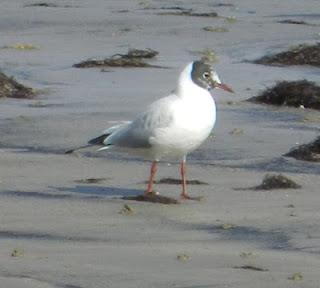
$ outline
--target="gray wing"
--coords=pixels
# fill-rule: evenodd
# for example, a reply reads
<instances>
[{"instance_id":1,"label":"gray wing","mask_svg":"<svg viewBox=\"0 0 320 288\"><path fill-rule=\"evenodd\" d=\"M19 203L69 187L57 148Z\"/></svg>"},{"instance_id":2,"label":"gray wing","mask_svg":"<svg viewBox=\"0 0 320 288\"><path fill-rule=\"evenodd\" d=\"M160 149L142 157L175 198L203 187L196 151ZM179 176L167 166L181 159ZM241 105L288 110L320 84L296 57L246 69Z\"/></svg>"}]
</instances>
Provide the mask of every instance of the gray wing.
<instances>
[{"instance_id":1,"label":"gray wing","mask_svg":"<svg viewBox=\"0 0 320 288\"><path fill-rule=\"evenodd\" d=\"M135 120L128 124L123 126L116 130L104 140L104 145L113 145L121 147L130 148L149 148L153 145L150 142L150 138L154 137L158 129L169 127L173 121L173 115L171 107L172 104L175 100L175 94L170 96L166 97L159 100L150 105L148 109L143 113L139 115Z\"/></svg>"}]
</instances>

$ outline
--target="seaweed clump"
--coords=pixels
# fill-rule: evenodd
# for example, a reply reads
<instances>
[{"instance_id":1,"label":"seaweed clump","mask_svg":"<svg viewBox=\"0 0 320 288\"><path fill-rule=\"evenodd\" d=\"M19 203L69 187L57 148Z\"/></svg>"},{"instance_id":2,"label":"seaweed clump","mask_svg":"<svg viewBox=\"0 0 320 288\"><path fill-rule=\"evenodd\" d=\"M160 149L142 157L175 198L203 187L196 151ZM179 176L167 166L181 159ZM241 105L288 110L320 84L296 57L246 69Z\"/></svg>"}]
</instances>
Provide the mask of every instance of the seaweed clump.
<instances>
[{"instance_id":1,"label":"seaweed clump","mask_svg":"<svg viewBox=\"0 0 320 288\"><path fill-rule=\"evenodd\" d=\"M68 5L60 5L62 6L53 3L43 2L39 2L37 3L27 4L23 6L26 7L36 7L53 8L73 8L78 6Z\"/></svg>"},{"instance_id":2,"label":"seaweed clump","mask_svg":"<svg viewBox=\"0 0 320 288\"><path fill-rule=\"evenodd\" d=\"M159 15L165 15L182 16L199 17L209 17L207 18L214 17L212 18L218 17L218 13L213 11L211 12L195 12L191 9L176 9L179 11L169 11L156 13Z\"/></svg>"},{"instance_id":3,"label":"seaweed clump","mask_svg":"<svg viewBox=\"0 0 320 288\"><path fill-rule=\"evenodd\" d=\"M140 194L142 195L132 196L126 196L122 198L125 200L131 200L143 202L147 202L165 204L179 204L179 202L175 199L170 197L162 196L157 193L156 193L152 192L154 193Z\"/></svg>"},{"instance_id":4,"label":"seaweed clump","mask_svg":"<svg viewBox=\"0 0 320 288\"><path fill-rule=\"evenodd\" d=\"M292 157L298 160L301 160L313 162L320 162L320 135L316 140L310 143L301 145L284 155L288 157Z\"/></svg>"},{"instance_id":5,"label":"seaweed clump","mask_svg":"<svg viewBox=\"0 0 320 288\"><path fill-rule=\"evenodd\" d=\"M241 266L236 266L233 268L238 269L242 269L256 271L261 272L265 272L270 270L256 266L252 265L243 265Z\"/></svg>"},{"instance_id":6,"label":"seaweed clump","mask_svg":"<svg viewBox=\"0 0 320 288\"><path fill-rule=\"evenodd\" d=\"M303 25L311 25L306 22L301 20L289 19L284 19L286 20L282 20L278 21L278 23L283 24L288 24Z\"/></svg>"},{"instance_id":7,"label":"seaweed clump","mask_svg":"<svg viewBox=\"0 0 320 288\"><path fill-rule=\"evenodd\" d=\"M55 8L60 7L57 4L44 2L37 2L39 3L28 4L23 7L42 7L51 8Z\"/></svg>"},{"instance_id":8,"label":"seaweed clump","mask_svg":"<svg viewBox=\"0 0 320 288\"><path fill-rule=\"evenodd\" d=\"M10 45L6 45L1 47L1 49L13 49L22 51L26 51L35 50L39 48L37 47L32 44L20 43L16 43L18 44Z\"/></svg>"},{"instance_id":9,"label":"seaweed clump","mask_svg":"<svg viewBox=\"0 0 320 288\"><path fill-rule=\"evenodd\" d=\"M145 67L160 68L160 66L152 65L144 61L144 59L150 59L154 57L159 54L157 51L150 49L144 49L146 50L138 49L129 49L128 54L115 54L110 57L103 59L99 60L95 59L90 59L74 64L73 67L80 68L104 67Z\"/></svg>"},{"instance_id":10,"label":"seaweed clump","mask_svg":"<svg viewBox=\"0 0 320 288\"><path fill-rule=\"evenodd\" d=\"M259 185L252 188L255 190L263 190L282 189L296 189L301 188L301 186L285 176L281 174L266 174L262 181L263 182Z\"/></svg>"},{"instance_id":11,"label":"seaweed clump","mask_svg":"<svg viewBox=\"0 0 320 288\"><path fill-rule=\"evenodd\" d=\"M310 65L318 67L320 66L320 43L313 45L308 45L304 44L296 46L292 48L287 51L281 52L277 54L272 55L268 55L254 61L253 62L257 64L270 65L282 65L286 66L295 65Z\"/></svg>"},{"instance_id":12,"label":"seaweed clump","mask_svg":"<svg viewBox=\"0 0 320 288\"><path fill-rule=\"evenodd\" d=\"M107 180L107 178L88 178L84 179L78 179L73 182L84 184L94 184L103 182Z\"/></svg>"},{"instance_id":13,"label":"seaweed clump","mask_svg":"<svg viewBox=\"0 0 320 288\"><path fill-rule=\"evenodd\" d=\"M182 184L182 180L181 179L177 179L168 177L169 178L163 178L158 181L153 182L156 184L163 184L176 185L180 185ZM196 180L186 180L186 184L189 185L209 185L208 183L198 180L194 179ZM148 181L144 182L147 183L148 183Z\"/></svg>"},{"instance_id":14,"label":"seaweed clump","mask_svg":"<svg viewBox=\"0 0 320 288\"><path fill-rule=\"evenodd\" d=\"M281 81L277 83L274 87L268 88L263 92L259 95L251 98L248 101L268 104L281 106L282 105L297 107L302 107L315 109L320 110L320 87L313 82L305 80L299 80L297 81Z\"/></svg>"},{"instance_id":15,"label":"seaweed clump","mask_svg":"<svg viewBox=\"0 0 320 288\"><path fill-rule=\"evenodd\" d=\"M19 83L12 78L8 77L4 73L0 72L0 98L4 97L13 98L31 99L31 98L35 97L36 94L34 90Z\"/></svg>"}]
</instances>

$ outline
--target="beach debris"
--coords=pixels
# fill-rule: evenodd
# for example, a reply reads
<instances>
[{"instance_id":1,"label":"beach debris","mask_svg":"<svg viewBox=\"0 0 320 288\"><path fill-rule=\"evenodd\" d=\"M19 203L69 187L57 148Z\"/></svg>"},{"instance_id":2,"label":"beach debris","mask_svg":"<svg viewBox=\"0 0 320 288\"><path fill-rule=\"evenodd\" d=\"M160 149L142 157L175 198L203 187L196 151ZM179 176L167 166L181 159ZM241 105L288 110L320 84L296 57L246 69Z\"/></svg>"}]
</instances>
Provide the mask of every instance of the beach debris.
<instances>
[{"instance_id":1,"label":"beach debris","mask_svg":"<svg viewBox=\"0 0 320 288\"><path fill-rule=\"evenodd\" d=\"M78 6L68 5L59 5L54 3L44 2L36 2L38 3L33 3L24 5L24 7L36 7L53 8L73 8Z\"/></svg>"},{"instance_id":2,"label":"beach debris","mask_svg":"<svg viewBox=\"0 0 320 288\"><path fill-rule=\"evenodd\" d=\"M187 11L192 11L192 9L185 8L180 6L163 6L159 8L162 10L172 10ZM158 8L154 8L152 9L156 9Z\"/></svg>"},{"instance_id":3,"label":"beach debris","mask_svg":"<svg viewBox=\"0 0 320 288\"><path fill-rule=\"evenodd\" d=\"M241 128L236 128L232 129L229 133L231 135L240 135L244 133L244 130Z\"/></svg>"},{"instance_id":4,"label":"beach debris","mask_svg":"<svg viewBox=\"0 0 320 288\"><path fill-rule=\"evenodd\" d=\"M213 11L211 12L195 12L191 9L179 9L178 11L174 11L158 12L157 15L165 15L182 16L199 17L209 17L207 18L214 17L212 18L218 17L218 13Z\"/></svg>"},{"instance_id":5,"label":"beach debris","mask_svg":"<svg viewBox=\"0 0 320 288\"><path fill-rule=\"evenodd\" d=\"M58 7L58 5L53 3L42 2L38 2L38 3L27 4L23 6L26 7L54 7L54 8Z\"/></svg>"},{"instance_id":6,"label":"beach debris","mask_svg":"<svg viewBox=\"0 0 320 288\"><path fill-rule=\"evenodd\" d=\"M180 185L182 184L182 180L180 179L173 178L167 177L169 178L161 178L160 180L156 181L154 181L154 183L159 184L167 184L176 185ZM187 180L186 183L188 185L210 185L206 182L205 182L198 180ZM148 183L148 181L145 181L145 183Z\"/></svg>"},{"instance_id":7,"label":"beach debris","mask_svg":"<svg viewBox=\"0 0 320 288\"><path fill-rule=\"evenodd\" d=\"M37 101L35 102L30 104L27 106L34 108L44 108L48 106L48 105L44 103L41 101Z\"/></svg>"},{"instance_id":8,"label":"beach debris","mask_svg":"<svg viewBox=\"0 0 320 288\"><path fill-rule=\"evenodd\" d=\"M27 51L30 50L34 50L39 49L39 48L32 44L22 43L18 43L16 44L3 46L0 48L5 49L11 49Z\"/></svg>"},{"instance_id":9,"label":"beach debris","mask_svg":"<svg viewBox=\"0 0 320 288\"><path fill-rule=\"evenodd\" d=\"M132 30L132 28L128 27L123 27L125 28L120 28L119 31L122 32L126 33L127 32L131 32Z\"/></svg>"},{"instance_id":10,"label":"beach debris","mask_svg":"<svg viewBox=\"0 0 320 288\"><path fill-rule=\"evenodd\" d=\"M235 5L231 3L224 3L220 2L218 3L214 3L209 6L216 7L235 7Z\"/></svg>"},{"instance_id":11,"label":"beach debris","mask_svg":"<svg viewBox=\"0 0 320 288\"><path fill-rule=\"evenodd\" d=\"M151 5L151 1L149 0L140 0L138 3L139 6L149 7Z\"/></svg>"},{"instance_id":12,"label":"beach debris","mask_svg":"<svg viewBox=\"0 0 320 288\"><path fill-rule=\"evenodd\" d=\"M17 123L21 123L32 122L32 117L23 115L20 115L12 119Z\"/></svg>"},{"instance_id":13,"label":"beach debris","mask_svg":"<svg viewBox=\"0 0 320 288\"><path fill-rule=\"evenodd\" d=\"M309 108L313 109L320 110L320 87L316 83L305 80L300 80L296 81L282 81L278 82L274 87L268 88L259 95L247 100L251 102L268 104L280 106L283 105L288 106Z\"/></svg>"},{"instance_id":14,"label":"beach debris","mask_svg":"<svg viewBox=\"0 0 320 288\"><path fill-rule=\"evenodd\" d=\"M190 256L184 253L180 254L178 254L176 258L177 258L178 261L182 262L186 262L190 260L191 258Z\"/></svg>"},{"instance_id":15,"label":"beach debris","mask_svg":"<svg viewBox=\"0 0 320 288\"><path fill-rule=\"evenodd\" d=\"M280 20L276 22L278 23L285 24L289 24L304 25L312 25L306 22L301 20L289 19L284 19L286 20Z\"/></svg>"},{"instance_id":16,"label":"beach debris","mask_svg":"<svg viewBox=\"0 0 320 288\"><path fill-rule=\"evenodd\" d=\"M84 184L94 184L103 182L109 179L105 178L86 178L84 179L80 179L74 180L74 182Z\"/></svg>"},{"instance_id":17,"label":"beach debris","mask_svg":"<svg viewBox=\"0 0 320 288\"><path fill-rule=\"evenodd\" d=\"M131 11L127 9L119 9L121 10L117 10L113 12L120 13L127 13ZM130 28L130 30L131 30L131 29Z\"/></svg>"},{"instance_id":18,"label":"beach debris","mask_svg":"<svg viewBox=\"0 0 320 288\"><path fill-rule=\"evenodd\" d=\"M257 190L263 190L282 189L297 189L301 188L301 186L292 180L285 176L281 174L266 174L264 178L263 179L261 184L252 188L252 189Z\"/></svg>"},{"instance_id":19,"label":"beach debris","mask_svg":"<svg viewBox=\"0 0 320 288\"><path fill-rule=\"evenodd\" d=\"M232 106L230 105L235 105L237 102L229 100L226 102L226 104Z\"/></svg>"},{"instance_id":20,"label":"beach debris","mask_svg":"<svg viewBox=\"0 0 320 288\"><path fill-rule=\"evenodd\" d=\"M320 115L318 114L309 114L305 116L301 119L302 122L309 123L316 122L320 122Z\"/></svg>"},{"instance_id":21,"label":"beach debris","mask_svg":"<svg viewBox=\"0 0 320 288\"><path fill-rule=\"evenodd\" d=\"M225 16L224 21L229 24L233 24L237 22L238 22L237 18L233 16L229 16L231 17L226 17Z\"/></svg>"},{"instance_id":22,"label":"beach debris","mask_svg":"<svg viewBox=\"0 0 320 288\"><path fill-rule=\"evenodd\" d=\"M218 60L216 52L213 49L207 48L201 51L200 52L201 57L201 61L212 63L214 63L218 61Z\"/></svg>"},{"instance_id":23,"label":"beach debris","mask_svg":"<svg viewBox=\"0 0 320 288\"><path fill-rule=\"evenodd\" d=\"M237 227L238 226L232 223L224 223L222 224L218 227L224 230L229 230L233 229Z\"/></svg>"},{"instance_id":24,"label":"beach debris","mask_svg":"<svg viewBox=\"0 0 320 288\"><path fill-rule=\"evenodd\" d=\"M121 214L126 215L130 215L134 213L134 211L132 207L127 204L124 204L123 207L119 212Z\"/></svg>"},{"instance_id":25,"label":"beach debris","mask_svg":"<svg viewBox=\"0 0 320 288\"><path fill-rule=\"evenodd\" d=\"M243 265L241 266L236 266L233 268L238 269L242 269L256 271L260 272L264 272L269 271L269 269L263 268L257 266L251 265Z\"/></svg>"},{"instance_id":26,"label":"beach debris","mask_svg":"<svg viewBox=\"0 0 320 288\"><path fill-rule=\"evenodd\" d=\"M101 60L95 59L90 59L74 64L73 67L80 68L105 67L138 67L162 68L164 68L160 66L152 65L144 61L144 59L150 59L154 57L160 53L151 49L129 49L128 54L115 54L108 58L100 59Z\"/></svg>"},{"instance_id":27,"label":"beach debris","mask_svg":"<svg viewBox=\"0 0 320 288\"><path fill-rule=\"evenodd\" d=\"M36 91L31 88L25 86L19 83L15 80L5 75L4 73L0 72L0 98L4 97L13 98L17 98L30 99L35 97L36 95Z\"/></svg>"},{"instance_id":28,"label":"beach debris","mask_svg":"<svg viewBox=\"0 0 320 288\"><path fill-rule=\"evenodd\" d=\"M101 60L91 59L80 62L73 65L73 67L78 68L85 68L104 67L141 67L139 68L154 67L139 58L130 59L124 58L118 57L120 58L106 58Z\"/></svg>"},{"instance_id":29,"label":"beach debris","mask_svg":"<svg viewBox=\"0 0 320 288\"><path fill-rule=\"evenodd\" d=\"M59 103L45 103L42 101L36 101L27 105L29 106L27 107L38 108L45 108L56 107L60 107L64 105L61 103L57 104ZM37 93L40 91L38 90L35 92Z\"/></svg>"},{"instance_id":30,"label":"beach debris","mask_svg":"<svg viewBox=\"0 0 320 288\"><path fill-rule=\"evenodd\" d=\"M202 28L205 31L209 32L213 32L222 33L229 32L229 29L224 27L218 27L210 26L206 26Z\"/></svg>"},{"instance_id":31,"label":"beach debris","mask_svg":"<svg viewBox=\"0 0 320 288\"><path fill-rule=\"evenodd\" d=\"M300 272L295 272L290 276L289 275L288 280L299 281L303 280L303 274Z\"/></svg>"},{"instance_id":32,"label":"beach debris","mask_svg":"<svg viewBox=\"0 0 320 288\"><path fill-rule=\"evenodd\" d=\"M135 196L125 196L121 198L125 200L130 200L142 202L147 202L163 204L179 204L179 202L175 199L170 197L164 196L159 195L157 192L152 192L154 193L143 194Z\"/></svg>"},{"instance_id":33,"label":"beach debris","mask_svg":"<svg viewBox=\"0 0 320 288\"><path fill-rule=\"evenodd\" d=\"M190 51L190 53L201 57L201 61L212 63L218 62L217 54L216 53L213 49L209 48L205 48L205 49L197 51Z\"/></svg>"},{"instance_id":34,"label":"beach debris","mask_svg":"<svg viewBox=\"0 0 320 288\"><path fill-rule=\"evenodd\" d=\"M290 204L285 207L289 209L290 209L289 214L290 217L296 217L298 216L294 208L295 208L295 205L291 204Z\"/></svg>"},{"instance_id":35,"label":"beach debris","mask_svg":"<svg viewBox=\"0 0 320 288\"><path fill-rule=\"evenodd\" d=\"M253 258L257 257L257 254L251 251L246 252L244 251L242 252L240 252L239 256L242 258L246 259L249 258Z\"/></svg>"},{"instance_id":36,"label":"beach debris","mask_svg":"<svg viewBox=\"0 0 320 288\"><path fill-rule=\"evenodd\" d=\"M13 249L10 255L12 256L10 257L20 257L24 256L24 250L19 248L14 248L16 249Z\"/></svg>"},{"instance_id":37,"label":"beach debris","mask_svg":"<svg viewBox=\"0 0 320 288\"><path fill-rule=\"evenodd\" d=\"M283 156L292 157L298 160L301 160L313 162L320 162L320 136L310 143L301 145L296 148L293 149Z\"/></svg>"},{"instance_id":38,"label":"beach debris","mask_svg":"<svg viewBox=\"0 0 320 288\"><path fill-rule=\"evenodd\" d=\"M310 65L318 67L320 66L320 42L313 45L302 44L291 48L287 51L281 52L277 54L269 55L263 57L259 59L252 61L257 64L270 65L282 65L286 66L293 65Z\"/></svg>"},{"instance_id":39,"label":"beach debris","mask_svg":"<svg viewBox=\"0 0 320 288\"><path fill-rule=\"evenodd\" d=\"M127 54L116 54L113 56L119 56L125 58L153 58L159 54L159 52L149 48L145 49L129 49Z\"/></svg>"},{"instance_id":40,"label":"beach debris","mask_svg":"<svg viewBox=\"0 0 320 288\"><path fill-rule=\"evenodd\" d=\"M291 217L297 217L298 216L296 212L292 211L289 213L290 218Z\"/></svg>"}]
</instances>

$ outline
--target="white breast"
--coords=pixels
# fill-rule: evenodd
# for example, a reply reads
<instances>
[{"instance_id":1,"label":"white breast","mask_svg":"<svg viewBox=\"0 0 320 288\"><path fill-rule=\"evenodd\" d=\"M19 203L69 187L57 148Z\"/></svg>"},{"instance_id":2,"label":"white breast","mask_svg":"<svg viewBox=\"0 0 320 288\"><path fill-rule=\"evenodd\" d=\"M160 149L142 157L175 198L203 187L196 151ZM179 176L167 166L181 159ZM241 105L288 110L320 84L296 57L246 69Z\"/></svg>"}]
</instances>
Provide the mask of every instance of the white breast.
<instances>
[{"instance_id":1,"label":"white breast","mask_svg":"<svg viewBox=\"0 0 320 288\"><path fill-rule=\"evenodd\" d=\"M178 90L176 100L171 105L173 120L172 124L168 127L162 129L158 129L156 134L152 141L156 152L161 154L159 158L163 155L175 155L179 157L185 155L195 149L209 136L216 121L216 110L215 103L210 93L206 90L199 87L192 82L188 82L182 89Z\"/></svg>"}]
</instances>

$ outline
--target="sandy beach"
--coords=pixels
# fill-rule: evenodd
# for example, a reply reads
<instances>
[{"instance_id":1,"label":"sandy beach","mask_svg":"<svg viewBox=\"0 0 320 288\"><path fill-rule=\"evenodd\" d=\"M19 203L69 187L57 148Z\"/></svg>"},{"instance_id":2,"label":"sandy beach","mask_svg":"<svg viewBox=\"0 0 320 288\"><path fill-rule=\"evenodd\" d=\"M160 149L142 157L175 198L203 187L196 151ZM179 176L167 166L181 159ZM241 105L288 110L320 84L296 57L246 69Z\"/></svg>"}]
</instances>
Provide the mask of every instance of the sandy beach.
<instances>
[{"instance_id":1,"label":"sandy beach","mask_svg":"<svg viewBox=\"0 0 320 288\"><path fill-rule=\"evenodd\" d=\"M319 68L308 66L277 67L254 64L249 61L268 54L281 51L298 44L311 44L319 41L320 14L316 12L319 0L245 1L128 1L77 0L43 2L55 5L41 7L33 6L37 1L3 0L0 11L0 70L23 84L41 91L33 100L0 98L0 288L63 288L170 287L179 288L244 287L292 287L319 288L320 251L319 164L282 156L294 147L314 140L319 134L319 112L315 110L261 105L244 101L280 80L307 80L319 82ZM110 152L97 154L94 150L65 155L66 150L82 145L105 129L121 121L130 120L148 104L166 95L175 88L178 74L187 63L200 57L199 52L212 49L218 57L215 67L221 79L235 90L234 95L218 91L212 92L218 107L217 122L212 137L188 157L188 178L203 181L207 185L189 185L190 195L205 197L203 201L185 201L178 205L168 205L122 200L121 197L138 195L144 190L149 170L149 163L135 157ZM101 59L119 53L126 53L131 48L154 49L160 54L150 63L168 68L107 68L104 73L98 68L82 69L71 67L76 63L91 58ZM255 190L250 188L260 184L267 173L281 173L301 185L300 189ZM165 13L178 7L198 12L217 12L219 17L182 16ZM179 164L162 162L158 178L179 177ZM163 195L179 199L180 189L179 185L159 184L156 189ZM282 24L277 21L287 19L303 20L311 25ZM16 44L28 44L37 49L15 49ZM203 27L218 27L220 32L205 31Z\"/></svg>"}]
</instances>

